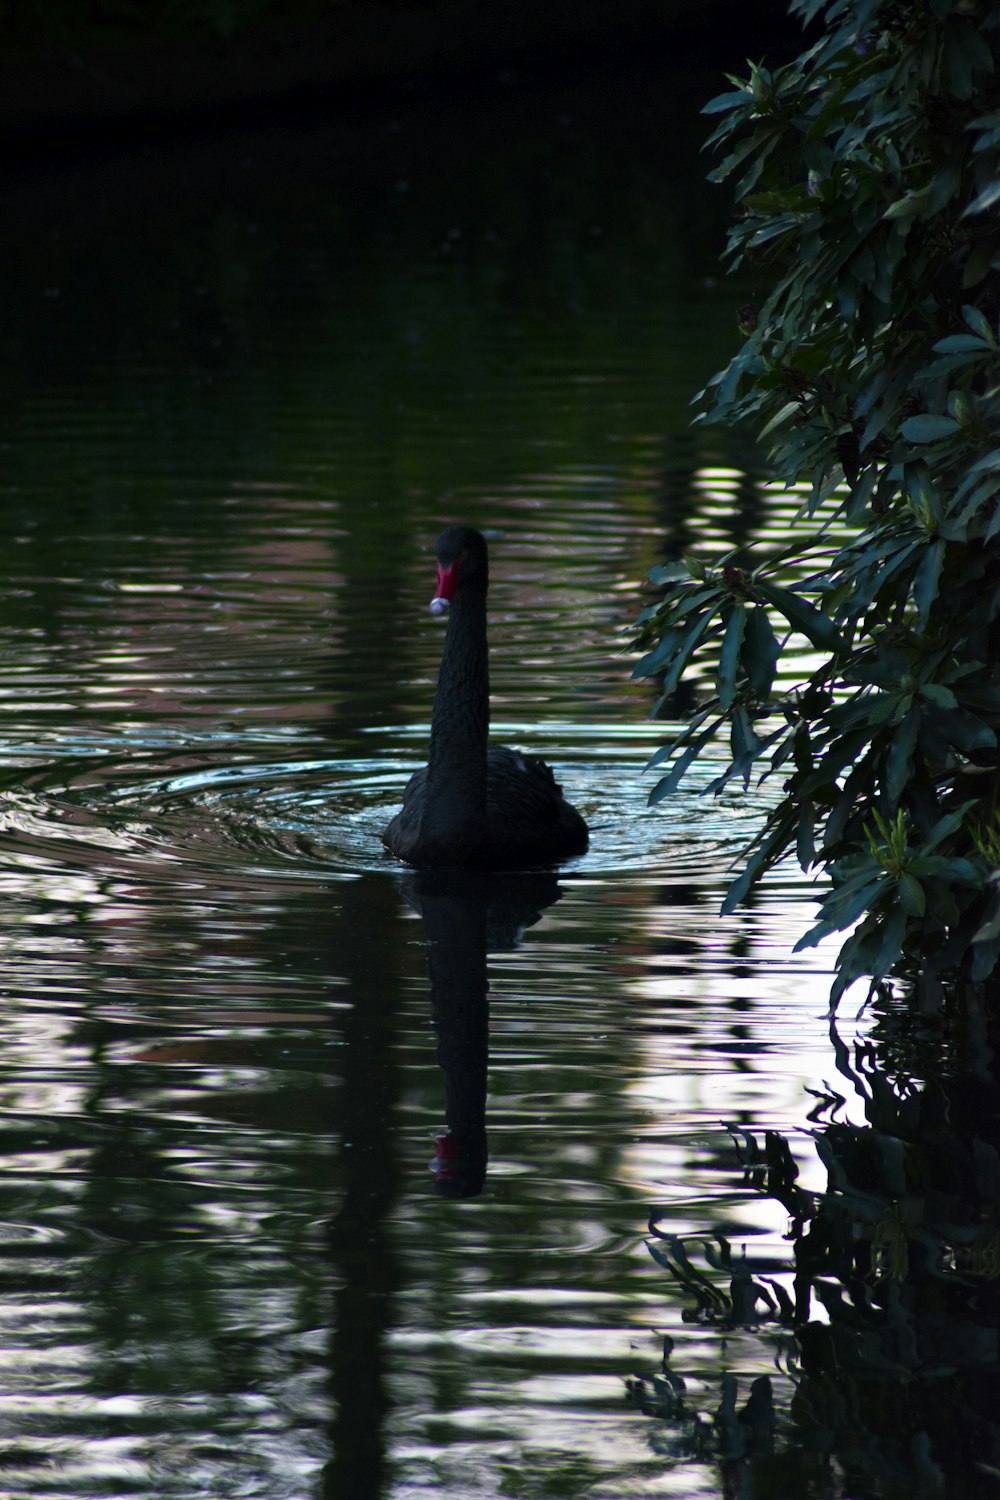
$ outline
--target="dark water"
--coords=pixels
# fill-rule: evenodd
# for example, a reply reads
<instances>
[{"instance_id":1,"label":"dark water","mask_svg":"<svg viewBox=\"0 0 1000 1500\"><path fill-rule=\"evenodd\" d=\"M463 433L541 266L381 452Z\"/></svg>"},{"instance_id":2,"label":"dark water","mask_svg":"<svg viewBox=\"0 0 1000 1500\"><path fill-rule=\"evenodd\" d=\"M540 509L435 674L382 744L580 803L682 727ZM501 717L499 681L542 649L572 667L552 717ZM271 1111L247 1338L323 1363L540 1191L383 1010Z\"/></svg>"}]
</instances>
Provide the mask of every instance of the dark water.
<instances>
[{"instance_id":1,"label":"dark water","mask_svg":"<svg viewBox=\"0 0 1000 1500\"><path fill-rule=\"evenodd\" d=\"M697 91L650 80L619 98L510 92L335 127L314 123L25 168L1 232L9 277L2 335L0 1034L0 1496L641 1496L735 1493L695 1414L719 1406L721 1383L774 1376L776 1408L787 1416L794 1387L780 1329L701 1317L646 1247L648 1219L691 1249L725 1243L789 1286L786 1208L749 1190L734 1139L781 1133L812 1189L826 1180L804 1129L837 1065L825 1016L830 952L790 953L813 913L809 889L790 871L736 918L717 916L731 861L766 807L767 790L700 799L713 767L652 812L641 767L662 738L623 646L642 578L669 543L717 549L786 524L794 504L752 484L739 446L689 429L689 397L732 347L736 289L716 283L717 207L699 186ZM451 518L489 529L495 732L549 758L593 828L592 852L549 879L443 889L404 875L377 839L425 745L442 626L428 615L434 534ZM626 1384L659 1370L665 1331L687 1391L682 1411L652 1416Z\"/></svg>"}]
</instances>

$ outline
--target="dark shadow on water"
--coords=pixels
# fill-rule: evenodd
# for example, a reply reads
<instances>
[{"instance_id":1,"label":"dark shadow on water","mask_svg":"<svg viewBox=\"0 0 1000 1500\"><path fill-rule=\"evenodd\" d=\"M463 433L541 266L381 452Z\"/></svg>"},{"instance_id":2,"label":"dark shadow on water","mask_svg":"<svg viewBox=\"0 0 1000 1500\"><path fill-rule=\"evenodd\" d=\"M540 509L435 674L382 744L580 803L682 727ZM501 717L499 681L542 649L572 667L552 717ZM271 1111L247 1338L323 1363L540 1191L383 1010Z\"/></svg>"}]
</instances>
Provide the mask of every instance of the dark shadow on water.
<instances>
[{"instance_id":1,"label":"dark shadow on water","mask_svg":"<svg viewBox=\"0 0 1000 1500\"><path fill-rule=\"evenodd\" d=\"M800 1494L873 1500L996 1495L1000 1471L1000 999L979 989L950 996L943 1014L929 1023L895 1000L882 1012L872 1037L849 1048L831 1028L838 1070L848 1086L842 1094L828 1085L812 1112L812 1142L828 1178L823 1192L804 1189L789 1141L781 1133L734 1130L748 1188L787 1210L793 1255L790 1290L773 1266L722 1238L672 1234L667 1213L652 1215L650 1249L689 1305L684 1318L729 1338L736 1329L773 1345L776 1377L760 1376L741 1394L736 1376L723 1377L713 1423L705 1419L703 1390L692 1399L668 1338L660 1371L634 1381L632 1394L643 1410L669 1424L669 1448L719 1466L726 1495Z\"/></svg>"},{"instance_id":2,"label":"dark shadow on water","mask_svg":"<svg viewBox=\"0 0 1000 1500\"><path fill-rule=\"evenodd\" d=\"M330 1433L331 1459L324 1470L322 1496L373 1499L383 1493L386 1461L385 1421L391 1406L388 1384L391 1355L386 1341L397 1315L396 1302L404 1280L391 1233L390 1212L398 1194L400 1174L394 1116L399 1089L393 1044L398 1015L392 998L398 991L398 977L393 969L391 948L370 942L371 925L384 901L382 915L388 923L394 894L387 881L361 880L345 892L345 919L336 927L337 965L356 983L358 995L368 1001L350 1006L343 1033L345 1052L341 1109L336 1131L343 1143L345 1168L343 1195L330 1227L330 1248L338 1276L329 1364L333 1416Z\"/></svg>"},{"instance_id":3,"label":"dark shadow on water","mask_svg":"<svg viewBox=\"0 0 1000 1500\"><path fill-rule=\"evenodd\" d=\"M488 1161L486 1113L489 1030L487 953L517 947L522 935L561 894L557 880L552 874L494 875L449 871L420 871L405 878L404 895L411 908L422 916L426 936L433 1020L438 1034L437 1057L445 1079L447 1133L438 1138L435 1165L437 1190L442 1197L467 1198L482 1192Z\"/></svg>"}]
</instances>

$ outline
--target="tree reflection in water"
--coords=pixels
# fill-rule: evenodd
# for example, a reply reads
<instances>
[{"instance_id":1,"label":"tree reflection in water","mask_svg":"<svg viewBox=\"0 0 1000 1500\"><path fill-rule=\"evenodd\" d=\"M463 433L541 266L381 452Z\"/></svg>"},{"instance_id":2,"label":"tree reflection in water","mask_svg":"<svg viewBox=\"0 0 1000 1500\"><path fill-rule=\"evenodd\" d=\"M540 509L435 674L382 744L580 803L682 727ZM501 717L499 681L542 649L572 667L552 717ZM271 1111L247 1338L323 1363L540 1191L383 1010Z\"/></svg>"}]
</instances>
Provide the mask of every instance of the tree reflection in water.
<instances>
[{"instance_id":1,"label":"tree reflection in water","mask_svg":"<svg viewBox=\"0 0 1000 1500\"><path fill-rule=\"evenodd\" d=\"M825 1192L802 1188L789 1143L779 1132L734 1133L750 1188L787 1208L794 1255L791 1291L720 1238L674 1236L664 1220L653 1217L649 1249L692 1304L684 1317L728 1336L751 1329L774 1338L777 1375L762 1375L741 1391L736 1376L724 1376L717 1400L691 1399L684 1377L672 1367L669 1339L660 1372L632 1381L632 1395L641 1408L671 1425L670 1452L714 1460L721 1467L725 1495L785 1494L866 1497L977 1496L994 1493L1000 1474L1000 1113L998 1085L999 997L980 988L951 997L939 1020L928 1022L886 1005L872 1038L848 1050L831 1027L839 1072L863 1106L864 1125L837 1120L847 1097L830 1093L818 1101L811 1138L828 1178Z\"/></svg>"}]
</instances>

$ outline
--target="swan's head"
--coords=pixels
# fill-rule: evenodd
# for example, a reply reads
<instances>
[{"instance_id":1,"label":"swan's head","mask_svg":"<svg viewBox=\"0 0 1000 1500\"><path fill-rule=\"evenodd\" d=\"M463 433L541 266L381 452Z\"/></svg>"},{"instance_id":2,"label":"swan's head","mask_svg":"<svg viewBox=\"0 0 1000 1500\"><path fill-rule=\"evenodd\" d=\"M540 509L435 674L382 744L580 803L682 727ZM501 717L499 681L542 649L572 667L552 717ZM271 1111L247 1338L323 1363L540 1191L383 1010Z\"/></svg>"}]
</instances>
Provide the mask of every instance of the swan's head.
<instances>
[{"instance_id":1,"label":"swan's head","mask_svg":"<svg viewBox=\"0 0 1000 1500\"><path fill-rule=\"evenodd\" d=\"M445 613L460 588L485 592L488 586L488 558L486 541L480 532L470 527L452 525L439 536L436 546L437 570L437 591L430 604L430 611L436 615Z\"/></svg>"}]
</instances>

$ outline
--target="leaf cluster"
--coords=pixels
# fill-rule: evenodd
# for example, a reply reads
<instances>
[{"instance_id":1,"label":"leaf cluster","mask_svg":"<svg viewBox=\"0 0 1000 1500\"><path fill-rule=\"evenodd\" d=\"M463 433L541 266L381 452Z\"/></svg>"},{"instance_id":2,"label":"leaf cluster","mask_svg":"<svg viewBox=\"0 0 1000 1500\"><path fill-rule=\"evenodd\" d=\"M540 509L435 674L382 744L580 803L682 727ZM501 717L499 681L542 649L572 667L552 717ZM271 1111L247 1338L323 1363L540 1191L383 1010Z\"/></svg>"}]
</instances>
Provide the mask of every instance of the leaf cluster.
<instances>
[{"instance_id":1,"label":"leaf cluster","mask_svg":"<svg viewBox=\"0 0 1000 1500\"><path fill-rule=\"evenodd\" d=\"M818 40L795 61L773 70L758 65L706 108L720 118L710 142L724 155L713 177L732 183L738 208L726 248L730 264L766 277L771 287L761 304L741 310L744 345L702 393L702 421L752 424L766 441L777 475L807 488L794 548L758 566L704 568L695 558L654 575L663 597L640 617L638 674L660 680L662 707L691 663L713 672L714 695L654 761L670 765L651 794L654 801L671 791L710 739L728 730L731 761L715 784L781 772L784 788L726 901L730 909L771 866L790 852L834 876L819 922L804 942L853 928L840 956L834 998L859 976L885 977L904 960L935 973L987 979L1000 960L997 806L1000 783L1000 245L1000 7L988 0L793 0L792 11L824 26ZM788 639L809 642L809 669L791 692L778 666ZM846 541L831 540L829 515L849 524Z\"/></svg>"}]
</instances>

